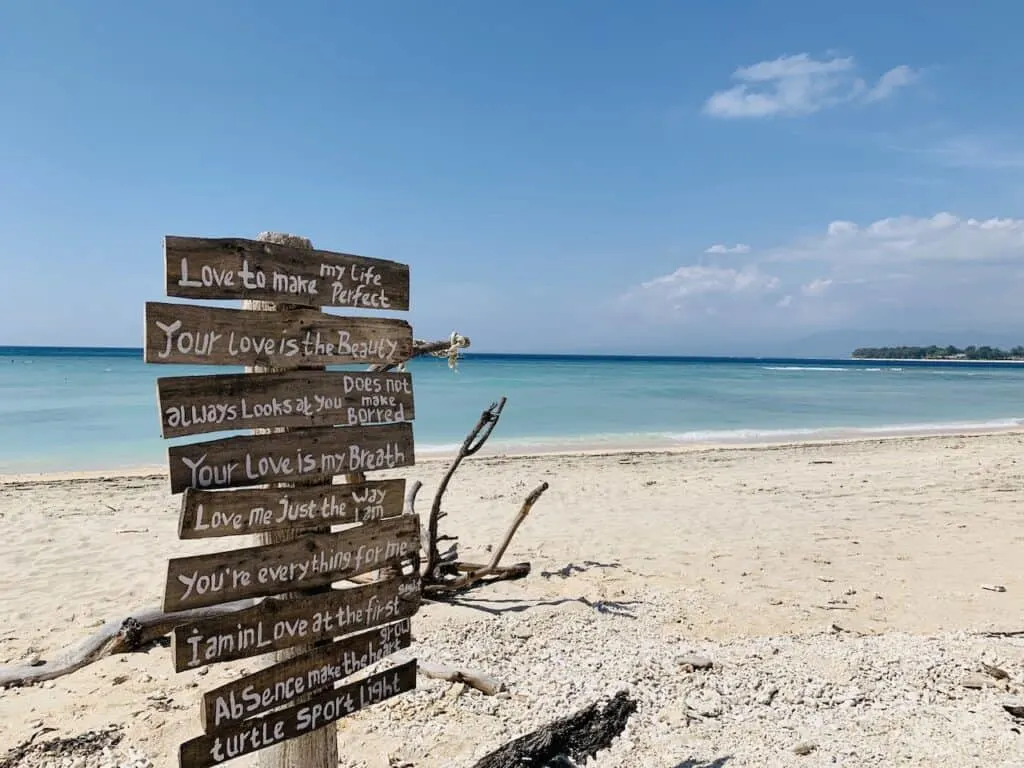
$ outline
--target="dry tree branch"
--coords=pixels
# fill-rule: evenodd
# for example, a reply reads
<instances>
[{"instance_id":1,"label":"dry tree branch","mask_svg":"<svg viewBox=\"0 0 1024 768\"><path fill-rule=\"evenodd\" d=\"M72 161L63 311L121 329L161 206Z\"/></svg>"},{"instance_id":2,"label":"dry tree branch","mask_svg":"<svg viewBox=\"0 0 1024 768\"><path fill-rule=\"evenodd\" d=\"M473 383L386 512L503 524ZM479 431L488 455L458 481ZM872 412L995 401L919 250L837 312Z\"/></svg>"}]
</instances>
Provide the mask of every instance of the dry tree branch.
<instances>
[{"instance_id":1,"label":"dry tree branch","mask_svg":"<svg viewBox=\"0 0 1024 768\"><path fill-rule=\"evenodd\" d=\"M477 453L490 436L500 417L507 398L503 396L499 402L493 404L482 413L476 425L465 438L457 454L442 479L435 494L428 519L426 562L424 576L427 581L438 581L441 575L437 572L440 557L437 546L438 532L438 523L442 515L441 506L443 497L454 474L464 459Z\"/></svg>"},{"instance_id":2,"label":"dry tree branch","mask_svg":"<svg viewBox=\"0 0 1024 768\"><path fill-rule=\"evenodd\" d=\"M446 591L453 591L466 589L492 575L500 573L504 570L503 575L508 579L510 572L520 573L525 565L527 574L529 570L529 564L518 564L507 569L499 569L499 563L519 527L529 514L532 508L549 486L547 482L543 482L528 495L506 533L502 542L496 550L489 563L464 573L455 580L443 586Z\"/></svg>"},{"instance_id":3,"label":"dry tree branch","mask_svg":"<svg viewBox=\"0 0 1024 768\"><path fill-rule=\"evenodd\" d=\"M404 515L410 515L415 514L415 504L416 498L423 485L421 481L417 480L407 489L404 501L403 512Z\"/></svg>"},{"instance_id":4,"label":"dry tree branch","mask_svg":"<svg viewBox=\"0 0 1024 768\"><path fill-rule=\"evenodd\" d=\"M175 626L182 624L232 613L250 607L256 600L248 599L213 606L166 613L157 608L139 608L123 620L107 622L92 635L76 645L67 647L57 653L53 660L41 664L13 665L0 668L0 688L43 682L69 674L110 655L133 652L147 647L172 631Z\"/></svg>"},{"instance_id":5,"label":"dry tree branch","mask_svg":"<svg viewBox=\"0 0 1024 768\"><path fill-rule=\"evenodd\" d=\"M543 493L549 488L549 484L545 481L531 492L524 501L519 512L507 531L504 539L489 563L484 570L473 575L481 576L497 568L501 559L518 529L530 512Z\"/></svg>"},{"instance_id":6,"label":"dry tree branch","mask_svg":"<svg viewBox=\"0 0 1024 768\"><path fill-rule=\"evenodd\" d=\"M418 672L429 678L443 680L452 683L462 683L491 697L504 690L504 685L495 679L479 671L463 669L435 663L416 658ZM395 664L400 664L412 658L399 652L388 659Z\"/></svg>"}]
</instances>

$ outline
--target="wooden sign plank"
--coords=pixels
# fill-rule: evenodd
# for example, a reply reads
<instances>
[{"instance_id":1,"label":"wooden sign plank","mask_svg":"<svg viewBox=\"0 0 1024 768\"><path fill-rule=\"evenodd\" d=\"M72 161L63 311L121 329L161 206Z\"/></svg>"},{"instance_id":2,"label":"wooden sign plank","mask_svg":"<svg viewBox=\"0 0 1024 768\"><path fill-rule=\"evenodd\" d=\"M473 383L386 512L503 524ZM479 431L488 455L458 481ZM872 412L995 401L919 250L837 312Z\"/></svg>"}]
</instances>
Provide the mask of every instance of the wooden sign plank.
<instances>
[{"instance_id":1,"label":"wooden sign plank","mask_svg":"<svg viewBox=\"0 0 1024 768\"><path fill-rule=\"evenodd\" d=\"M144 362L167 364L175 363L216 365L265 366L283 368L356 363L369 364L397 363L409 359L412 351L412 328L406 320L330 315L309 308L267 312L155 302L146 302Z\"/></svg>"},{"instance_id":2,"label":"wooden sign plank","mask_svg":"<svg viewBox=\"0 0 1024 768\"><path fill-rule=\"evenodd\" d=\"M289 488L249 489L206 491L189 488L184 491L178 529L179 539L191 539L256 534L280 530L297 530L341 524L368 522L401 515L404 507L405 479L393 479L353 484L335 484Z\"/></svg>"},{"instance_id":3,"label":"wooden sign plank","mask_svg":"<svg viewBox=\"0 0 1024 768\"><path fill-rule=\"evenodd\" d=\"M290 541L189 557L173 558L168 561L163 610L169 612L317 587L381 568L418 552L420 532L418 515L404 515L397 518L359 526L337 533L307 534Z\"/></svg>"},{"instance_id":4,"label":"wooden sign plank","mask_svg":"<svg viewBox=\"0 0 1024 768\"><path fill-rule=\"evenodd\" d=\"M410 290L409 266L392 261L320 250L305 250L285 245L240 238L210 238L165 236L167 296L194 299L251 299L312 306L349 307L374 310L408 310Z\"/></svg>"},{"instance_id":5,"label":"wooden sign plank","mask_svg":"<svg viewBox=\"0 0 1024 768\"><path fill-rule=\"evenodd\" d=\"M411 421L414 417L413 388L409 373L300 371L281 373L212 375L158 378L157 384L162 436L166 438L221 431L273 427L355 426Z\"/></svg>"},{"instance_id":6,"label":"wooden sign plank","mask_svg":"<svg viewBox=\"0 0 1024 768\"><path fill-rule=\"evenodd\" d=\"M176 626L172 632L172 654L175 672L180 672L212 664L242 659L352 633L413 616L420 605L420 584L418 576L410 575L360 586L334 590L313 596L294 599L267 599L252 607L228 614Z\"/></svg>"},{"instance_id":7,"label":"wooden sign plank","mask_svg":"<svg viewBox=\"0 0 1024 768\"><path fill-rule=\"evenodd\" d=\"M210 489L249 486L275 482L291 482L303 478L390 469L415 465L412 424L404 423L354 428L324 427L281 433L236 436L209 441L168 447L171 493L179 493L187 488Z\"/></svg>"},{"instance_id":8,"label":"wooden sign plank","mask_svg":"<svg viewBox=\"0 0 1024 768\"><path fill-rule=\"evenodd\" d=\"M179 753L179 763L182 768L206 768L311 732L367 707L408 691L414 690L416 685L417 664L414 659L402 664L317 696L306 702L252 721L247 721L215 735L197 737L182 744Z\"/></svg>"},{"instance_id":9,"label":"wooden sign plank","mask_svg":"<svg viewBox=\"0 0 1024 768\"><path fill-rule=\"evenodd\" d=\"M227 683L204 694L201 715L204 732L210 734L270 710L293 704L296 698L315 694L411 645L411 622L407 619L315 648L309 652Z\"/></svg>"}]
</instances>

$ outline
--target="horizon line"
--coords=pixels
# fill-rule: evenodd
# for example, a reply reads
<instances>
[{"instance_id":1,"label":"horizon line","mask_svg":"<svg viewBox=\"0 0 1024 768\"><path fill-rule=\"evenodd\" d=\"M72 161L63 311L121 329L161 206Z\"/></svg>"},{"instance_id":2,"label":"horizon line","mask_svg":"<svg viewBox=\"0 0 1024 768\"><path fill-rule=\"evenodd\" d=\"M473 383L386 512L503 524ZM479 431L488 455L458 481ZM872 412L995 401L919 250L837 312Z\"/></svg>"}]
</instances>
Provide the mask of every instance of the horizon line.
<instances>
[{"instance_id":1,"label":"horizon line","mask_svg":"<svg viewBox=\"0 0 1024 768\"><path fill-rule=\"evenodd\" d=\"M657 353L646 354L603 352L484 352L469 350L461 350L460 355L464 357L510 357L565 358L569 357L588 358L647 359L674 360L692 359L767 360L846 360L850 358L835 356L800 357L766 354L757 355L747 354L679 354ZM144 346L126 346L60 345L34 345L0 344L0 353L12 350L28 350L51 351L55 350L105 352L126 352L143 354Z\"/></svg>"}]
</instances>

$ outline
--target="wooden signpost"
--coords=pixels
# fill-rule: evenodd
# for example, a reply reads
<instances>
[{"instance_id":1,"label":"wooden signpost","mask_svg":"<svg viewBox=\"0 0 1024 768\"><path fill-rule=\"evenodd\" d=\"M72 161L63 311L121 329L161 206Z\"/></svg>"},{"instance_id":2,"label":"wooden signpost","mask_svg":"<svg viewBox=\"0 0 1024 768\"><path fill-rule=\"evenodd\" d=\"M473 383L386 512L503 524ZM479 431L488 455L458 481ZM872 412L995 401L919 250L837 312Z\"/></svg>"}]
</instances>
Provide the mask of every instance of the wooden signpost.
<instances>
[{"instance_id":1,"label":"wooden signpost","mask_svg":"<svg viewBox=\"0 0 1024 768\"><path fill-rule=\"evenodd\" d=\"M338 758L333 724L342 717L416 687L416 660L363 674L412 642L410 620L420 607L419 573L402 570L419 559L420 518L402 514L405 479L366 480L364 472L412 466L415 460L412 422L415 412L410 374L325 370L326 365L398 363L412 357L412 329L405 320L325 314L321 306L395 311L409 309L409 268L395 262L317 250L293 236L211 239L167 236L165 244L167 296L281 303L240 309L157 302L146 303L145 354L146 362L247 366L247 373L159 378L157 388L161 433L166 438L244 430L255 432L169 447L170 490L183 496L178 529L181 540L257 534L260 544L219 553L173 558L168 562L163 610L171 612L254 598L253 607L175 627L171 637L175 671L273 653L278 662L205 693L200 714L203 734L180 745L181 768L206 768L259 750L261 764L275 768L334 768Z\"/></svg>"}]
</instances>

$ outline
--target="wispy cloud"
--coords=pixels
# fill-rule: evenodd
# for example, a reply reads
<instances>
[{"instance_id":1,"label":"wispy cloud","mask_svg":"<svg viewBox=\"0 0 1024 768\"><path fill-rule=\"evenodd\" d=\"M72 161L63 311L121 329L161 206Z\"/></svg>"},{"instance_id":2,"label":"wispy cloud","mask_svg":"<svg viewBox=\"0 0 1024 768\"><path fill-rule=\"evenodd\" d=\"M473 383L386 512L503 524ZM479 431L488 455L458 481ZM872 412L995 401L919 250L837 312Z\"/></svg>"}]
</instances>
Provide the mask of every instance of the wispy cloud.
<instances>
[{"instance_id":1,"label":"wispy cloud","mask_svg":"<svg viewBox=\"0 0 1024 768\"><path fill-rule=\"evenodd\" d=\"M696 326L714 316L718 327L760 332L773 328L811 330L841 323L870 327L873 322L920 322L937 324L986 322L1019 325L1024 323L1024 304L1019 300L1024 288L1024 219L960 217L946 211L928 217L894 216L863 224L840 219L823 226L820 233L773 247L737 255L728 267L699 265L701 255L669 273L630 287L620 296L620 306L658 326Z\"/></svg>"},{"instance_id":2,"label":"wispy cloud","mask_svg":"<svg viewBox=\"0 0 1024 768\"><path fill-rule=\"evenodd\" d=\"M904 64L886 71L872 87L858 74L854 57L838 57L818 60L804 52L738 68L731 76L740 83L715 93L704 103L703 113L718 118L762 118L776 116L804 116L847 102L873 103L889 98L897 91L916 81L921 74Z\"/></svg>"},{"instance_id":3,"label":"wispy cloud","mask_svg":"<svg viewBox=\"0 0 1024 768\"><path fill-rule=\"evenodd\" d=\"M900 65L882 74L875 86L863 93L862 100L869 103L883 100L889 97L899 89L910 85L919 79L920 73L905 65Z\"/></svg>"},{"instance_id":4,"label":"wispy cloud","mask_svg":"<svg viewBox=\"0 0 1024 768\"><path fill-rule=\"evenodd\" d=\"M939 163L948 167L991 170L1010 169L1024 169L1024 149L1009 147L995 141L975 136L962 136L942 141L923 150Z\"/></svg>"},{"instance_id":5,"label":"wispy cloud","mask_svg":"<svg viewBox=\"0 0 1024 768\"><path fill-rule=\"evenodd\" d=\"M733 246L727 246L723 244L715 244L706 249L704 253L711 254L723 255L732 254L745 254L750 252L750 245L739 243Z\"/></svg>"},{"instance_id":6,"label":"wispy cloud","mask_svg":"<svg viewBox=\"0 0 1024 768\"><path fill-rule=\"evenodd\" d=\"M832 263L846 270L862 267L869 270L877 264L889 268L903 263L932 264L941 262L984 263L1024 262L1024 219L994 217L983 219L958 216L948 212L940 212L930 217L899 216L880 219L863 226L851 221L837 220L828 224L824 235L810 238L766 251L761 260L767 262L806 261Z\"/></svg>"}]
</instances>

